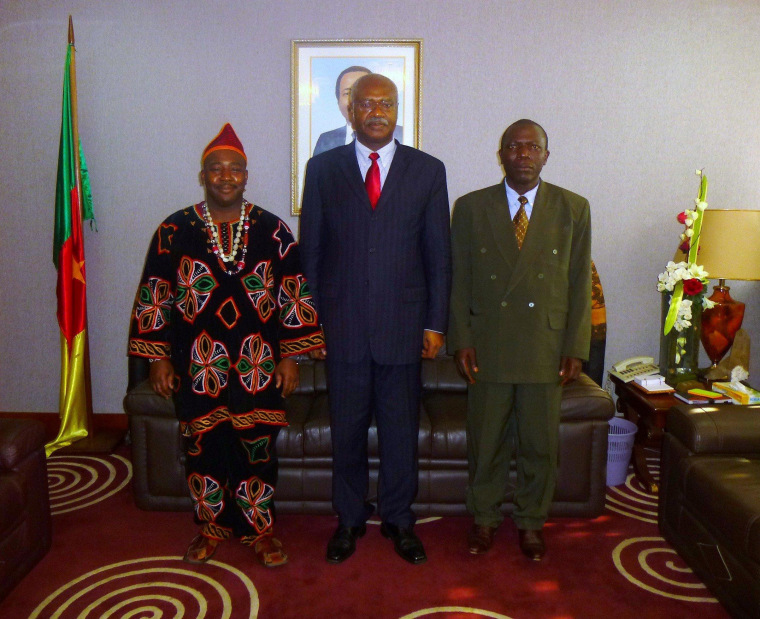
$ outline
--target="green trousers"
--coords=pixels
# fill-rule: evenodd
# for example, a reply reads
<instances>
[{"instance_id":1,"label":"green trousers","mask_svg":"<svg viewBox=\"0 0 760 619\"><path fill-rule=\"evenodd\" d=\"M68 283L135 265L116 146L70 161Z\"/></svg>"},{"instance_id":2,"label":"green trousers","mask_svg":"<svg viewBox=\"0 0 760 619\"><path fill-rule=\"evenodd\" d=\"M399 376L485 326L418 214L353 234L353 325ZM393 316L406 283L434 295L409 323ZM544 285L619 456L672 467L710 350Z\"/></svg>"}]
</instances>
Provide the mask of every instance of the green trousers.
<instances>
[{"instance_id":1,"label":"green trousers","mask_svg":"<svg viewBox=\"0 0 760 619\"><path fill-rule=\"evenodd\" d=\"M504 520L500 508L505 496L513 450L515 454L517 477L512 518L519 529L540 529L545 522L556 485L560 403L562 390L559 383L514 384L477 381L468 388L467 442L469 466L469 482L466 499L468 511L473 515L476 524L495 527Z\"/></svg>"}]
</instances>

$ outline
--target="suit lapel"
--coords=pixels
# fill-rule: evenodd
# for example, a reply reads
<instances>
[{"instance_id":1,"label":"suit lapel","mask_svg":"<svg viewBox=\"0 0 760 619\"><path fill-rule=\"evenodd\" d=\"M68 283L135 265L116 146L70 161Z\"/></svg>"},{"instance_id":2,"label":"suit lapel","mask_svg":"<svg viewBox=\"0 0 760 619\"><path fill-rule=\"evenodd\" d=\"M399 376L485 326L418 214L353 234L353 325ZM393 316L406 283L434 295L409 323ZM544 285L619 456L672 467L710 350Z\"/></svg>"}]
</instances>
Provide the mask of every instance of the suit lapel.
<instances>
[{"instance_id":1,"label":"suit lapel","mask_svg":"<svg viewBox=\"0 0 760 619\"><path fill-rule=\"evenodd\" d=\"M371 209L370 203L357 160L355 146L353 142L340 148L339 159L339 166L349 185L356 195L359 200L366 204L367 208Z\"/></svg>"},{"instance_id":2,"label":"suit lapel","mask_svg":"<svg viewBox=\"0 0 760 619\"><path fill-rule=\"evenodd\" d=\"M403 184L403 180L409 165L408 147L402 145L397 142L396 150L379 199L375 210L379 211L386 204L393 204L392 199L393 195ZM385 206L386 210L389 207Z\"/></svg>"},{"instance_id":3,"label":"suit lapel","mask_svg":"<svg viewBox=\"0 0 760 619\"><path fill-rule=\"evenodd\" d=\"M504 183L491 187L491 196L486 208L487 216L499 251L511 270L515 267L519 254L515 235L510 216Z\"/></svg>"},{"instance_id":4,"label":"suit lapel","mask_svg":"<svg viewBox=\"0 0 760 619\"><path fill-rule=\"evenodd\" d=\"M555 217L556 204L549 199L546 183L541 182L537 191L526 235L522 247L518 252L519 257L509 282L507 292L511 291L521 279L534 269L541 250L543 233L548 228ZM514 245L517 246L515 238Z\"/></svg>"}]
</instances>

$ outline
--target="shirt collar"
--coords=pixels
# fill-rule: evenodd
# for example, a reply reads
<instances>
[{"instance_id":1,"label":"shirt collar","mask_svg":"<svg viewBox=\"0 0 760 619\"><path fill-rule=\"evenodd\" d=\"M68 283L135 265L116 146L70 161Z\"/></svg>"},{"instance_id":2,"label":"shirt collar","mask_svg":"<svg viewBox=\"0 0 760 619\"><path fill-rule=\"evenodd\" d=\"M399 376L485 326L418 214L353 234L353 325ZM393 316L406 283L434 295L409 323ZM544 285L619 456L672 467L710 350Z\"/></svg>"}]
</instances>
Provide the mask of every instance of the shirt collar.
<instances>
[{"instance_id":1,"label":"shirt collar","mask_svg":"<svg viewBox=\"0 0 760 619\"><path fill-rule=\"evenodd\" d=\"M539 179L539 182L534 188L523 194L519 194L513 189L509 186L505 179L504 183L506 190L507 199L509 204L518 204L518 198L522 195L526 197L530 206L532 207L535 201L535 197L539 186L541 181Z\"/></svg>"},{"instance_id":2,"label":"shirt collar","mask_svg":"<svg viewBox=\"0 0 760 619\"><path fill-rule=\"evenodd\" d=\"M389 143L376 151L379 155L381 164L386 165L389 163L395 153L397 144L394 138ZM357 155L358 156L368 160L370 153L375 152L363 144L357 139L355 141L355 147Z\"/></svg>"}]
</instances>

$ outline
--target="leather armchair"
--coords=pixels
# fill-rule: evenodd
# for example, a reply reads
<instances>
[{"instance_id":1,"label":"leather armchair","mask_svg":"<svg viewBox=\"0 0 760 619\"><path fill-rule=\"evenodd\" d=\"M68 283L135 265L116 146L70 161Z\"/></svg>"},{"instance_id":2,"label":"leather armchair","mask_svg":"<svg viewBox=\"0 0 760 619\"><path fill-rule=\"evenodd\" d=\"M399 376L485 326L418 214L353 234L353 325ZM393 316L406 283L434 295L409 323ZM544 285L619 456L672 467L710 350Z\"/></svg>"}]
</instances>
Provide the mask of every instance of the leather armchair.
<instances>
[{"instance_id":1,"label":"leather armchair","mask_svg":"<svg viewBox=\"0 0 760 619\"><path fill-rule=\"evenodd\" d=\"M43 424L37 420L0 418L0 588L1 601L49 550L51 543L51 519L48 494L48 483L44 445L45 437Z\"/></svg>"},{"instance_id":2,"label":"leather armchair","mask_svg":"<svg viewBox=\"0 0 760 619\"><path fill-rule=\"evenodd\" d=\"M661 533L734 617L760 618L760 406L723 405L699 407L682 404L674 407L668 413L661 451L660 486L658 518Z\"/></svg>"}]
</instances>

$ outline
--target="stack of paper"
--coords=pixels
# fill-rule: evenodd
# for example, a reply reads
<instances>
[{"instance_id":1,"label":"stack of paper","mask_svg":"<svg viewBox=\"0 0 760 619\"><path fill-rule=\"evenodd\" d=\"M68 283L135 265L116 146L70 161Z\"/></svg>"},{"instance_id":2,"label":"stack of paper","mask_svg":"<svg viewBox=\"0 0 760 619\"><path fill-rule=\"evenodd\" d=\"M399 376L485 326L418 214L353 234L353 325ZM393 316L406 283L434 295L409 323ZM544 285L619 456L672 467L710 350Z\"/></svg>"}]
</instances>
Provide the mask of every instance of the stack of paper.
<instances>
[{"instance_id":1,"label":"stack of paper","mask_svg":"<svg viewBox=\"0 0 760 619\"><path fill-rule=\"evenodd\" d=\"M654 375L640 376L635 377L634 381L637 386L647 393L665 393L674 391L674 389L665 383L664 377L658 374L652 374Z\"/></svg>"}]
</instances>

